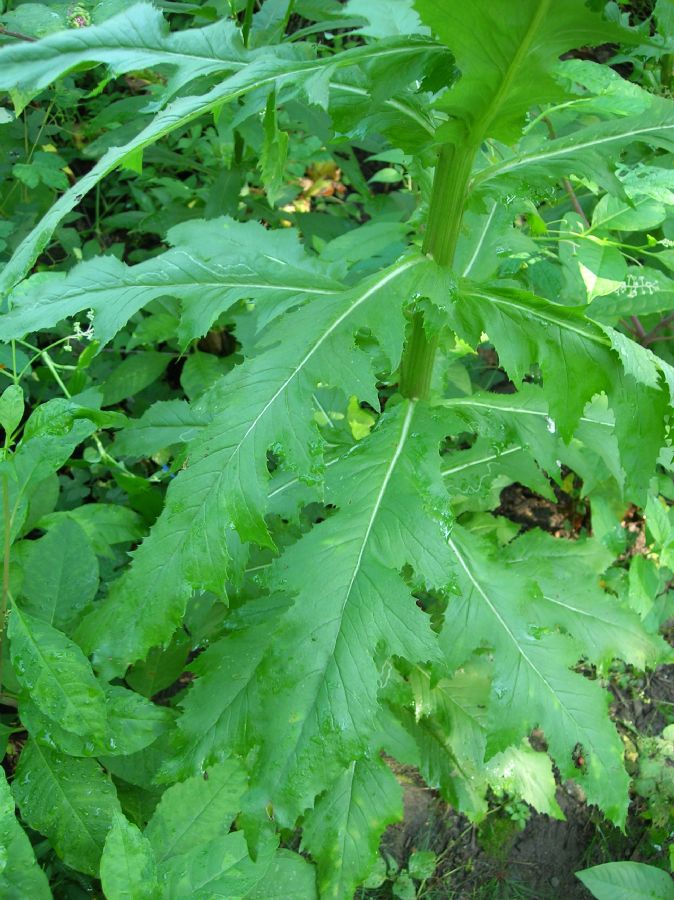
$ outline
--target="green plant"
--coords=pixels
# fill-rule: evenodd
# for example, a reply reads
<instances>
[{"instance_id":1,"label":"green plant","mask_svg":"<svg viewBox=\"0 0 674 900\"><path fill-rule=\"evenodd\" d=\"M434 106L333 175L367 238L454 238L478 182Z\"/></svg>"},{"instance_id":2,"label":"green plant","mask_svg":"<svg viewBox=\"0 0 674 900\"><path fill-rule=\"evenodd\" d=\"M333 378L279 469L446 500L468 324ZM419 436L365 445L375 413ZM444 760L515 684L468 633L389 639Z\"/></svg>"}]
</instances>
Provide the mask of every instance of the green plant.
<instances>
[{"instance_id":1,"label":"green plant","mask_svg":"<svg viewBox=\"0 0 674 900\"><path fill-rule=\"evenodd\" d=\"M674 896L674 884L667 874L654 867L634 862L620 862L601 865L576 873L597 900L625 900L635 897L649 897L655 900L668 900Z\"/></svg>"},{"instance_id":2,"label":"green plant","mask_svg":"<svg viewBox=\"0 0 674 900\"><path fill-rule=\"evenodd\" d=\"M635 25L610 3L605 15L580 0L361 2L249 2L202 6L166 3L174 28L147 2L120 11L108 1L61 17L47 36L0 49L0 88L10 92L17 119L3 109L18 187L4 197L19 233L0 232L12 252L0 274L4 445L2 464L4 575L3 693L26 733L10 791L3 781L2 833L10 849L0 882L8 896L49 896L47 881L15 816L46 839L50 871L100 878L106 897L350 897L374 865L381 832L402 814L401 788L381 753L418 768L428 783L475 821L485 816L490 788L559 818L552 763L618 826L626 820L629 780L601 681L615 657L641 668L672 658L658 631L667 614L670 557L613 566L628 543L620 523L627 503L664 505L672 468L668 423L674 380L664 340L671 326L674 223L669 210L674 126L665 59L672 50L671 3L659 0L654 19ZM592 514L591 536L574 500L569 541L492 516L503 488L516 482L554 503L556 488L574 486L573 471ZM649 91L596 63L560 55L605 44L620 46L656 80ZM58 138L55 116L91 103L68 144L41 144L45 129ZM146 90L141 99L116 93L109 80L124 75ZM542 732L550 755L528 741L535 727ZM489 391L495 371L507 393Z\"/></svg>"}]
</instances>

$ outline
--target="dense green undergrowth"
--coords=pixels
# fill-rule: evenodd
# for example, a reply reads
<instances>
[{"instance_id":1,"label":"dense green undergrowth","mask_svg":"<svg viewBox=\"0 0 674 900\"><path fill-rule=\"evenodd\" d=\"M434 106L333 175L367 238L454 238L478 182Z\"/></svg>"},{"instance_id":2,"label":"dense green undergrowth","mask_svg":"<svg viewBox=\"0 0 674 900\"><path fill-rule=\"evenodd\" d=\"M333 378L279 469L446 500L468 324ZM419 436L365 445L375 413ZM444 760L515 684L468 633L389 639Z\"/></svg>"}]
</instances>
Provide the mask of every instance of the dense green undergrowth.
<instances>
[{"instance_id":1,"label":"dense green undergrowth","mask_svg":"<svg viewBox=\"0 0 674 900\"><path fill-rule=\"evenodd\" d=\"M671 727L641 754L652 785L633 763L641 748L612 722L606 685L617 664L639 672L673 660L663 633L671 614L674 526L670 417L673 397L674 215L673 3L666 0L644 9L580 0L399 0L101 3L15 4L0 14L0 253L0 378L3 568L0 736L6 745L0 816L0 897L140 898L352 898L359 884L376 884L380 835L402 816L402 790L390 762L412 767L458 811L480 824L495 797L560 818L556 787L568 781L615 826L624 827L631 794L660 799L648 807L663 852L650 868L591 869L581 878L600 899L639 889L640 880L666 898L671 784L657 781L671 751ZM559 528L521 530L501 502L511 484L553 504L570 495L577 509Z\"/></svg>"}]
</instances>

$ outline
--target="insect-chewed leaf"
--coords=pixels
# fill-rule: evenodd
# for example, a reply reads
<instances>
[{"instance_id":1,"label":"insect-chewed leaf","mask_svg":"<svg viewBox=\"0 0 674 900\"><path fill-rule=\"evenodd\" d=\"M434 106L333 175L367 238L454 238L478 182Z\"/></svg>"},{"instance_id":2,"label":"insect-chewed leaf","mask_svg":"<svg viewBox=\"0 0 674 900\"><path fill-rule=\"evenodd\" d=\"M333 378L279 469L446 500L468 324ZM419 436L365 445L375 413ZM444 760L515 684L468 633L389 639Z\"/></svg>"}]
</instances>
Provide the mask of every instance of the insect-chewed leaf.
<instances>
[{"instance_id":1,"label":"insect-chewed leaf","mask_svg":"<svg viewBox=\"0 0 674 900\"><path fill-rule=\"evenodd\" d=\"M607 715L608 697L597 684L571 671L580 655L574 640L556 631L548 617L544 628L533 626L543 602L531 566L507 571L495 563L486 545L457 525L449 542L455 557L454 565L461 593L450 601L441 638L449 659L461 663L473 649L484 643L494 647L496 669L492 686L488 720L490 732L487 751L493 753L507 748L538 726L544 730L553 757L563 777L579 780L590 802L598 804L612 821L622 825L626 817L628 778L623 766L623 745ZM573 754L578 745L582 746L585 768L576 768Z\"/></svg>"},{"instance_id":2,"label":"insect-chewed leaf","mask_svg":"<svg viewBox=\"0 0 674 900\"><path fill-rule=\"evenodd\" d=\"M343 770L345 761L364 755L377 711L378 656L399 655L418 662L437 658L436 642L429 621L419 609L399 571L407 564L431 585L444 585L448 566L446 497L439 474L438 444L442 436L425 408L410 401L390 409L373 433L327 473L326 498L339 510L288 549L273 569L270 586L295 597L295 602L279 622L257 673L256 704L251 710L250 739L261 744L246 807L252 815L263 814L265 805L272 803L277 821L290 824ZM298 656L291 647L309 647L312 652Z\"/></svg>"},{"instance_id":3,"label":"insect-chewed leaf","mask_svg":"<svg viewBox=\"0 0 674 900\"><path fill-rule=\"evenodd\" d=\"M531 573L531 560L536 559L535 579L542 592L544 602L532 606L532 619L544 627L557 626L576 641L583 656L604 670L616 657L642 669L670 661L674 654L658 634L648 634L639 618L622 599L606 593L599 587L599 577L612 561L603 547L593 545L593 539L579 544L555 539L543 532L534 531L520 537L509 545L505 554L510 570Z\"/></svg>"},{"instance_id":4,"label":"insect-chewed leaf","mask_svg":"<svg viewBox=\"0 0 674 900\"><path fill-rule=\"evenodd\" d=\"M400 355L404 331L403 307L419 257L409 258L347 292L306 306L270 325L261 355L237 368L202 400L213 413L213 422L199 434L188 450L188 467L171 483L163 513L135 555L132 566L111 591L109 597L84 620L77 635L88 651L94 651L96 664L109 674L120 672L154 646L168 640L180 620L186 600L194 588L205 587L220 593L232 574L232 556L238 552L237 540L271 544L264 520L266 506L267 452L273 444L302 477L317 480L321 470L321 446L318 430L312 420L311 399L318 382L329 379L344 386L346 392L378 403L369 357L356 348L352 335L367 321L395 368Z\"/></svg>"},{"instance_id":5,"label":"insect-chewed leaf","mask_svg":"<svg viewBox=\"0 0 674 900\"><path fill-rule=\"evenodd\" d=\"M588 402L598 394L606 393L615 421L615 431L629 487L641 498L648 484L644 473L655 462L665 441L665 415L670 406L674 382L672 369L649 351L607 327L600 327L575 308L565 307L517 290L464 283L448 309L452 325L463 338L477 346L485 332L498 351L502 365L516 383L520 383L536 363L541 369L551 418L565 440L571 437ZM642 397L640 403L635 403L635 395ZM635 465L637 453L641 462Z\"/></svg>"},{"instance_id":6,"label":"insect-chewed leaf","mask_svg":"<svg viewBox=\"0 0 674 900\"><path fill-rule=\"evenodd\" d=\"M317 802L313 810L304 819L303 846L317 861L318 882L321 898L336 900L353 896L356 886L367 877L375 861L380 837L386 826L402 818L402 790L394 775L380 759L354 761Z\"/></svg>"},{"instance_id":7,"label":"insect-chewed leaf","mask_svg":"<svg viewBox=\"0 0 674 900\"><path fill-rule=\"evenodd\" d=\"M129 266L112 256L97 258L75 266L64 279L62 274L40 275L28 280L12 298L12 309L2 317L2 340L7 341L33 331L51 328L63 319L86 310L93 310L93 328L96 339L104 346L135 313L154 299L164 296L179 297L184 312L178 334L183 345L207 332L214 320L237 301L254 297L257 304L284 305L309 297L337 293L342 286L303 251L292 232L269 232L255 222L239 223L227 218L209 221L193 221L174 228L168 236L174 248L134 266Z\"/></svg>"}]
</instances>

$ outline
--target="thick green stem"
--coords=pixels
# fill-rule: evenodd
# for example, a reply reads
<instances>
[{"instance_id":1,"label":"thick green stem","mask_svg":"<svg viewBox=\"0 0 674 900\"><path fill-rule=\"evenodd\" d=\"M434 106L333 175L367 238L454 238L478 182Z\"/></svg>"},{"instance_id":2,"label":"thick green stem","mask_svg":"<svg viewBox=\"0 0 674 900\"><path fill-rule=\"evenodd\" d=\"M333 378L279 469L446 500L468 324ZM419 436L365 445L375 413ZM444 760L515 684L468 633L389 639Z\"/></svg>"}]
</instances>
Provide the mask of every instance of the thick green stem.
<instances>
[{"instance_id":1,"label":"thick green stem","mask_svg":"<svg viewBox=\"0 0 674 900\"><path fill-rule=\"evenodd\" d=\"M7 611L7 604L9 593L10 560L11 542L11 530L12 522L10 508L9 488L7 475L3 475L2 482L3 516L4 539L3 544L3 560L2 587L0 605L0 688L2 687L3 669L3 654L4 650L3 643L6 625Z\"/></svg>"},{"instance_id":2,"label":"thick green stem","mask_svg":"<svg viewBox=\"0 0 674 900\"><path fill-rule=\"evenodd\" d=\"M461 226L468 185L476 149L470 146L461 148L445 144L440 151L435 174L427 230L422 250L442 266L452 267ZM422 312L417 312L414 316L411 334L406 346L402 363L400 389L403 395L411 398L426 399L429 395L433 365L438 343L438 336L428 337L425 331Z\"/></svg>"}]
</instances>

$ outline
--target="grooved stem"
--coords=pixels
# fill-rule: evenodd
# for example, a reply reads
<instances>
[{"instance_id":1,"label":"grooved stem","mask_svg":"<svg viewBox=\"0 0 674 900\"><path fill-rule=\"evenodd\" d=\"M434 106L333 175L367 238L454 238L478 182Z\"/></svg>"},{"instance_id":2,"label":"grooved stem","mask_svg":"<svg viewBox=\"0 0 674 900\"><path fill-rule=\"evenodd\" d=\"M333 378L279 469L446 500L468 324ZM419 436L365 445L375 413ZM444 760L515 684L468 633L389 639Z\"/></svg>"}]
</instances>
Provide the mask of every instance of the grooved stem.
<instances>
[{"instance_id":1,"label":"grooved stem","mask_svg":"<svg viewBox=\"0 0 674 900\"><path fill-rule=\"evenodd\" d=\"M440 151L434 179L427 229L422 251L431 256L438 265L450 268L453 264L461 226L465 201L476 148L471 146L460 148L453 145L443 145ZM402 361L400 389L403 396L419 399L427 399L429 394L434 361L439 335L428 336L424 327L423 313L418 312L414 314L411 334L406 346Z\"/></svg>"}]
</instances>

